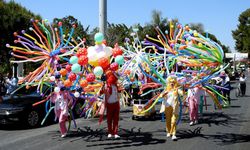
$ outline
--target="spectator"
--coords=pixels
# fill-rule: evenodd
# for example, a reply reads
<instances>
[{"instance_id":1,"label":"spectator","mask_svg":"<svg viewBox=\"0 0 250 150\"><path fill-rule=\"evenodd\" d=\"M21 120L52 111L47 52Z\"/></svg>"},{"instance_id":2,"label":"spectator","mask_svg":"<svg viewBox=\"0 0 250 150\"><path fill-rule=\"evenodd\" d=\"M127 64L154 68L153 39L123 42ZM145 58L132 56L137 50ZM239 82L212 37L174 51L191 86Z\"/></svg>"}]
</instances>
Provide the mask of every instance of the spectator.
<instances>
[{"instance_id":1,"label":"spectator","mask_svg":"<svg viewBox=\"0 0 250 150\"><path fill-rule=\"evenodd\" d=\"M18 79L14 77L13 78L13 73L11 72L8 73L5 83L6 82L7 93L5 94L11 94L11 92L13 92L17 87L18 83Z\"/></svg>"},{"instance_id":2,"label":"spectator","mask_svg":"<svg viewBox=\"0 0 250 150\"><path fill-rule=\"evenodd\" d=\"M243 96L245 96L246 88L246 78L244 73L242 72L240 75L239 82L240 80L240 84L241 94Z\"/></svg>"},{"instance_id":3,"label":"spectator","mask_svg":"<svg viewBox=\"0 0 250 150\"><path fill-rule=\"evenodd\" d=\"M222 80L221 85L223 87L222 92L223 96L227 98L228 103L225 105L229 105L231 104L230 93L231 88L229 76L225 73L225 71L221 72L220 76Z\"/></svg>"}]
</instances>

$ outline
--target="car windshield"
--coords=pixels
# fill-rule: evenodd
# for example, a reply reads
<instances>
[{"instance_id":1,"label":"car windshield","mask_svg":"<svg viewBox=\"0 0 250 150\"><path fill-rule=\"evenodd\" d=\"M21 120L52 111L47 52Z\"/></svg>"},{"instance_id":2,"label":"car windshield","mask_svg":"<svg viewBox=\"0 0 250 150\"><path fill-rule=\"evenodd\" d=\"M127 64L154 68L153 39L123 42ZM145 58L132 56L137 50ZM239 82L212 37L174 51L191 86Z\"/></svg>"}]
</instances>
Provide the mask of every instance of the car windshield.
<instances>
[{"instance_id":1,"label":"car windshield","mask_svg":"<svg viewBox=\"0 0 250 150\"><path fill-rule=\"evenodd\" d=\"M29 86L27 89L26 86L21 87L20 89L18 89L14 92L12 93L15 95L34 95L39 94L39 91L37 91L37 86ZM48 93L49 89L50 88L46 85L44 85L42 89L42 91L44 94Z\"/></svg>"}]
</instances>

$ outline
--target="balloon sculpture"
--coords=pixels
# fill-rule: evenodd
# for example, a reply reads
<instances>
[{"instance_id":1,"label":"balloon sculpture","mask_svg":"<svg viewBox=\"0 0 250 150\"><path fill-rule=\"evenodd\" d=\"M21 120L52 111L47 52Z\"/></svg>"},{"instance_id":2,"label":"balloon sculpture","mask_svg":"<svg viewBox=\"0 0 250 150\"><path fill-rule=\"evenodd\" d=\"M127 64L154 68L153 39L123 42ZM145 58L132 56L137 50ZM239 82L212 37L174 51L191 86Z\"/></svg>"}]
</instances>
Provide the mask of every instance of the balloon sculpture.
<instances>
[{"instance_id":1,"label":"balloon sculpture","mask_svg":"<svg viewBox=\"0 0 250 150\"><path fill-rule=\"evenodd\" d=\"M157 38L153 38L147 35L145 41L139 41L136 28L132 34L133 40L132 45L129 38L126 38L124 48L117 45L112 48L106 45L104 41L104 37L102 33L95 34L95 46L86 46L85 40L73 38L74 31L76 26L72 25L70 33L64 34L62 21L57 24L58 28L54 28L45 19L41 22L35 20L31 20L34 26L29 28L30 33L23 30L20 34L14 32L14 36L18 39L14 41L17 46L6 44L6 46L12 49L12 54L16 59L11 62L18 63L28 62L40 64L40 66L21 80L18 83L27 85L27 87L36 83L38 93L43 94L43 85L45 84L54 88L50 96L40 102L34 104L34 106L45 102L62 92L67 91L71 94L63 94L73 99L73 104L71 108L73 108L78 100L82 100L83 106L82 105L81 115L89 116L101 95L100 92L104 81L114 74L118 75L121 83L127 81L132 82L139 79L140 93L142 96L159 91L164 93L167 83L166 78L169 76L176 76L178 84L182 86L184 90L190 88L200 86L211 96L218 107L221 107L217 97L225 98L214 89L217 88L224 88L208 83L211 79L218 76L220 72L228 66L222 67L224 54L222 49L218 44L203 36L200 33L178 23L174 24L170 21L170 28L163 33L159 27L155 27L158 34ZM150 99L145 108L144 112L151 110L163 95L159 93ZM43 122L54 107L46 112L48 112ZM129 94L123 94L123 98L128 97ZM74 119L74 114L71 112L71 118ZM143 92L148 88L148 92Z\"/></svg>"},{"instance_id":2,"label":"balloon sculpture","mask_svg":"<svg viewBox=\"0 0 250 150\"><path fill-rule=\"evenodd\" d=\"M145 95L157 91L164 91L166 84L166 78L171 75L176 76L179 84L183 86L186 89L201 85L204 90L209 93L218 107L221 108L220 104L217 97L225 98L215 90L215 86L209 83L210 80L219 75L219 73L227 67L221 68L223 64L223 58L224 54L222 48L218 44L203 36L196 31L194 31L187 26L183 26L178 23L174 24L170 21L170 29L165 31L165 33L162 32L159 27L155 27L158 34L157 39L147 36L143 42L139 42L136 32L132 33L134 40L131 45L128 38L126 39L126 43L125 57L129 60L122 66L123 73L130 72L131 76L142 73L145 78L149 78L152 82L147 82L141 85L141 91L148 88L152 90L142 94ZM159 94L150 100L142 113L151 110L161 97Z\"/></svg>"}]
</instances>

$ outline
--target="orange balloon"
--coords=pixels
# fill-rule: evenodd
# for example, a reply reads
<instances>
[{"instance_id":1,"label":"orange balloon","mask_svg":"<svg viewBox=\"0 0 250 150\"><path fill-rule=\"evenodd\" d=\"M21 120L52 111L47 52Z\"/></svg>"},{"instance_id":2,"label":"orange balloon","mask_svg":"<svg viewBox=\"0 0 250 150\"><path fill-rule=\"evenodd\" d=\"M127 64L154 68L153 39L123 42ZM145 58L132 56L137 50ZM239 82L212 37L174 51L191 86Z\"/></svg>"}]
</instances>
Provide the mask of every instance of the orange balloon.
<instances>
[{"instance_id":1,"label":"orange balloon","mask_svg":"<svg viewBox=\"0 0 250 150\"><path fill-rule=\"evenodd\" d=\"M129 70L125 70L124 73L126 75L130 75L131 71Z\"/></svg>"},{"instance_id":2,"label":"orange balloon","mask_svg":"<svg viewBox=\"0 0 250 150\"><path fill-rule=\"evenodd\" d=\"M68 79L64 81L64 86L66 87L70 87L72 84L72 82Z\"/></svg>"},{"instance_id":3,"label":"orange balloon","mask_svg":"<svg viewBox=\"0 0 250 150\"><path fill-rule=\"evenodd\" d=\"M60 74L63 76L65 76L67 74L67 70L63 68L63 69L60 70Z\"/></svg>"},{"instance_id":4,"label":"orange balloon","mask_svg":"<svg viewBox=\"0 0 250 150\"><path fill-rule=\"evenodd\" d=\"M88 83L88 81L86 80L81 80L80 82L80 86L83 88L87 87Z\"/></svg>"}]
</instances>

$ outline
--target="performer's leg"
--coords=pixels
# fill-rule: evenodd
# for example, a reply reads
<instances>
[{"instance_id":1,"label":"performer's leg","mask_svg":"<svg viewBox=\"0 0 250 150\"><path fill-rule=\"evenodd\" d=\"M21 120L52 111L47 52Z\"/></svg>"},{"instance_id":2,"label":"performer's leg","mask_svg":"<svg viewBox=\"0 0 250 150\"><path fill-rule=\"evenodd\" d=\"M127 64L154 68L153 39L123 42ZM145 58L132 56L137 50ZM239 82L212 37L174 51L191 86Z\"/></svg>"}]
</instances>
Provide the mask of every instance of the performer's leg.
<instances>
[{"instance_id":1,"label":"performer's leg","mask_svg":"<svg viewBox=\"0 0 250 150\"><path fill-rule=\"evenodd\" d=\"M65 135L67 131L66 124L66 122L68 118L68 116L66 116L61 113L59 119L59 121L60 131L62 135Z\"/></svg>"},{"instance_id":2,"label":"performer's leg","mask_svg":"<svg viewBox=\"0 0 250 150\"><path fill-rule=\"evenodd\" d=\"M173 112L173 108L170 106L169 106L165 108L165 112L166 122L166 129L167 133L170 133L171 129L171 119Z\"/></svg>"},{"instance_id":3,"label":"performer's leg","mask_svg":"<svg viewBox=\"0 0 250 150\"><path fill-rule=\"evenodd\" d=\"M108 133L109 134L113 135L113 129L112 124L113 118L112 120L113 115L112 104L107 104L107 119Z\"/></svg>"},{"instance_id":4,"label":"performer's leg","mask_svg":"<svg viewBox=\"0 0 250 150\"><path fill-rule=\"evenodd\" d=\"M194 122L195 112L195 103L193 98L189 98L189 115L191 123L193 120Z\"/></svg>"},{"instance_id":5,"label":"performer's leg","mask_svg":"<svg viewBox=\"0 0 250 150\"><path fill-rule=\"evenodd\" d=\"M177 122L178 116L177 114L173 113L172 117L171 118L171 129L170 134L175 135L176 135Z\"/></svg>"},{"instance_id":6,"label":"performer's leg","mask_svg":"<svg viewBox=\"0 0 250 150\"><path fill-rule=\"evenodd\" d=\"M118 134L118 126L119 120L120 106L118 101L117 103L113 104L113 111L114 109L113 114L113 134L116 135Z\"/></svg>"}]
</instances>

